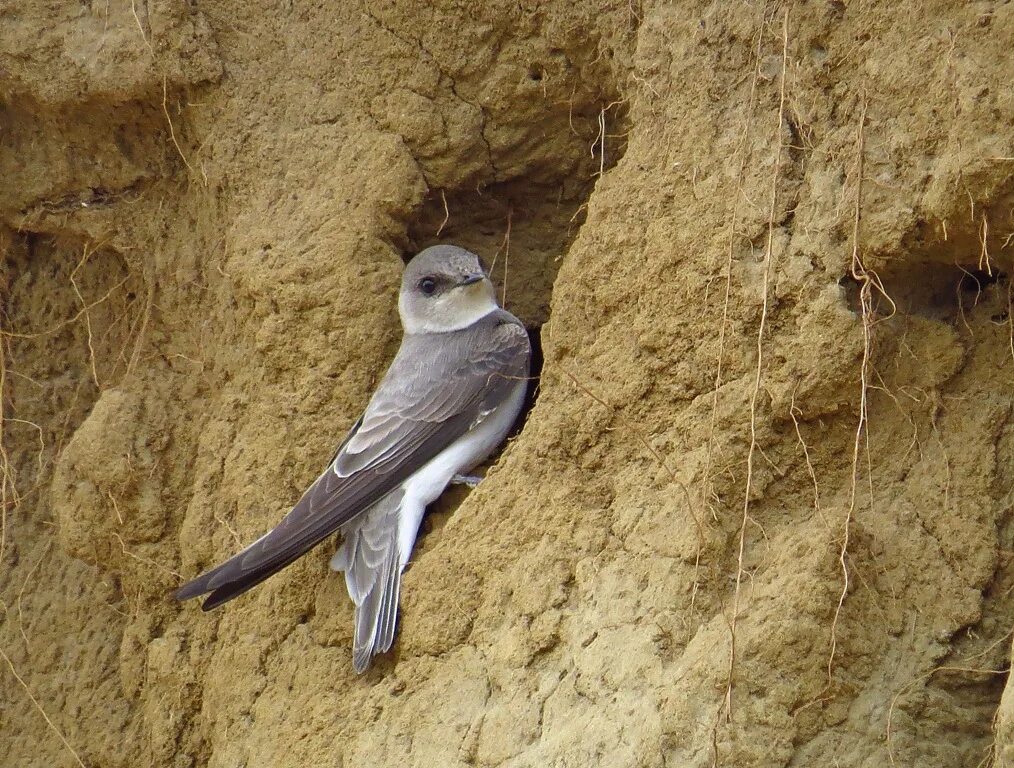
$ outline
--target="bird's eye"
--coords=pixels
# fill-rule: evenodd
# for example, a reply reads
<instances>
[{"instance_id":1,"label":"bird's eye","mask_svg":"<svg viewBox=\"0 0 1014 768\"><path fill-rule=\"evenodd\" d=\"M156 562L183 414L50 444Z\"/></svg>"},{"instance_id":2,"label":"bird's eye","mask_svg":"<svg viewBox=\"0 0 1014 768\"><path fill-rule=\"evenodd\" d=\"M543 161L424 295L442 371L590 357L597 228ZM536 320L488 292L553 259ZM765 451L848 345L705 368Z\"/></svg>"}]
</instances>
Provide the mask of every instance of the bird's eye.
<instances>
[{"instance_id":1,"label":"bird's eye","mask_svg":"<svg viewBox=\"0 0 1014 768\"><path fill-rule=\"evenodd\" d=\"M436 281L432 278L426 277L419 281L419 288L424 295L431 296L436 291Z\"/></svg>"}]
</instances>

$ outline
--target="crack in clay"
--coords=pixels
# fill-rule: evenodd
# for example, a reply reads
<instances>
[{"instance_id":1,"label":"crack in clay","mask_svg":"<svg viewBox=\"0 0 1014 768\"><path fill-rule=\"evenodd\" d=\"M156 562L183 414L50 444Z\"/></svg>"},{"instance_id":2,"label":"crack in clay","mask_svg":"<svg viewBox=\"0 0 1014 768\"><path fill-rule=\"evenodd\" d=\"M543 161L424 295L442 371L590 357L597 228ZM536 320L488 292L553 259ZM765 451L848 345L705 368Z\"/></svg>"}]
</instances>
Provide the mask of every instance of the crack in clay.
<instances>
[{"instance_id":1,"label":"crack in clay","mask_svg":"<svg viewBox=\"0 0 1014 768\"><path fill-rule=\"evenodd\" d=\"M383 30L407 46L415 48L421 52L436 71L439 76L447 81L451 94L460 102L470 107L478 112L481 118L479 136L485 148L488 162L492 177L489 183L494 184L499 181L500 175L494 157L491 144L486 133L489 120L488 110L483 106L467 99L460 94L456 79L442 67L439 61L425 46L420 38L406 37L390 27L371 11L366 11L366 15L370 18ZM441 119L446 127L446 121L441 113Z\"/></svg>"}]
</instances>

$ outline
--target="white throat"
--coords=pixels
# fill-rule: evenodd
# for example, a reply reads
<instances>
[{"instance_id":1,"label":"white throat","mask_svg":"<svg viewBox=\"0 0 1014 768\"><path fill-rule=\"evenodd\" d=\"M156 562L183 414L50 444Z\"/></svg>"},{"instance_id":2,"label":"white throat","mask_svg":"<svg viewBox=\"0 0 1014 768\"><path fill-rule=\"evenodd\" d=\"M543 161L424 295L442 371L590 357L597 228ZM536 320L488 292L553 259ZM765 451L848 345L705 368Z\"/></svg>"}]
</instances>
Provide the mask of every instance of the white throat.
<instances>
[{"instance_id":1,"label":"white throat","mask_svg":"<svg viewBox=\"0 0 1014 768\"><path fill-rule=\"evenodd\" d=\"M399 312L404 331L409 334L438 333L457 331L468 327L500 307L495 300L492 286L486 279L463 289L456 289L442 296L427 299L426 311L419 311L407 301L404 292L399 296Z\"/></svg>"}]
</instances>

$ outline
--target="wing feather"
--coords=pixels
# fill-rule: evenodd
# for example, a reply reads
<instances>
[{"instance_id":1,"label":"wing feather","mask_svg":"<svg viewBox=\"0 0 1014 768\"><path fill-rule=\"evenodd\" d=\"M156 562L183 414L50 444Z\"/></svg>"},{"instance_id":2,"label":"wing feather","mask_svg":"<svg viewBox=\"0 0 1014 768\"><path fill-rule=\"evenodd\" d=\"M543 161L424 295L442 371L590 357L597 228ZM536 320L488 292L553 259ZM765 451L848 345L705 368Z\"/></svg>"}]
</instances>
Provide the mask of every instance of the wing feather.
<instances>
[{"instance_id":1,"label":"wing feather","mask_svg":"<svg viewBox=\"0 0 1014 768\"><path fill-rule=\"evenodd\" d=\"M345 524L367 510L475 425L483 412L489 412L506 397L520 377L527 377L531 346L520 320L500 309L466 329L450 333L407 335L396 357L364 413L343 442L329 466L274 529L229 560L180 588L174 595L181 600L212 592L202 607L208 611L237 596L288 565Z\"/></svg>"}]
</instances>

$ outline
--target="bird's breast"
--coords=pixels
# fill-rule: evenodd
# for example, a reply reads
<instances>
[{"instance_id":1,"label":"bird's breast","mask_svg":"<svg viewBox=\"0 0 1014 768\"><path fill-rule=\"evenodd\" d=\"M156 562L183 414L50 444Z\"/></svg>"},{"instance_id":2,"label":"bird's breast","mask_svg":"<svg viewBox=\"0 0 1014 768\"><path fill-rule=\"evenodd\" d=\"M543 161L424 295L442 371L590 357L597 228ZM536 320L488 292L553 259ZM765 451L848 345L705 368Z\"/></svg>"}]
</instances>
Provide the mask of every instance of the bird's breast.
<instances>
[{"instance_id":1,"label":"bird's breast","mask_svg":"<svg viewBox=\"0 0 1014 768\"><path fill-rule=\"evenodd\" d=\"M410 477L403 485L407 494L424 505L432 503L441 494L455 474L465 473L487 458L506 437L519 414L524 400L526 385L525 381L519 381L506 399L480 423L466 433Z\"/></svg>"}]
</instances>

